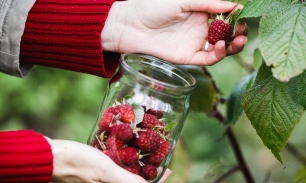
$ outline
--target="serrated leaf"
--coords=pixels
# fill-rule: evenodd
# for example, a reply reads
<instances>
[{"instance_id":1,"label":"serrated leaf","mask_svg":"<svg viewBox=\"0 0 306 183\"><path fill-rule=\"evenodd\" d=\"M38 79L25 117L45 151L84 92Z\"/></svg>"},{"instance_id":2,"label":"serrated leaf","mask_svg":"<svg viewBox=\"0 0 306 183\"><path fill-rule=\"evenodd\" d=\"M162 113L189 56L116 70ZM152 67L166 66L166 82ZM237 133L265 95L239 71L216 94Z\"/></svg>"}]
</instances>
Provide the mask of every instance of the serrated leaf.
<instances>
[{"instance_id":1,"label":"serrated leaf","mask_svg":"<svg viewBox=\"0 0 306 183\"><path fill-rule=\"evenodd\" d=\"M278 2L281 0L258 0L256 1L249 1L246 3L239 16L239 19L245 18L256 17L261 17L265 11L267 7L268 7L272 4L276 2Z\"/></svg>"},{"instance_id":2,"label":"serrated leaf","mask_svg":"<svg viewBox=\"0 0 306 183\"><path fill-rule=\"evenodd\" d=\"M175 122L171 122L167 124L164 130L165 132L169 132L179 123Z\"/></svg>"},{"instance_id":3,"label":"serrated leaf","mask_svg":"<svg viewBox=\"0 0 306 183\"><path fill-rule=\"evenodd\" d=\"M144 113L144 108L138 105L132 105L133 109L134 109L135 119L134 125L136 126L138 124L142 122L144 115L145 111Z\"/></svg>"},{"instance_id":4,"label":"serrated leaf","mask_svg":"<svg viewBox=\"0 0 306 183\"><path fill-rule=\"evenodd\" d=\"M261 54L259 48L255 49L253 54L254 64L254 68L257 73L263 61L262 55Z\"/></svg>"},{"instance_id":5,"label":"serrated leaf","mask_svg":"<svg viewBox=\"0 0 306 183\"><path fill-rule=\"evenodd\" d=\"M208 71L203 67L197 66L186 65L184 66L179 66L181 67L188 72L196 79L197 85L196 89L195 89L190 98L190 111L195 112L209 113L210 112L214 110L214 106L215 106L218 100L217 98L218 94L218 89L217 89L214 81Z\"/></svg>"},{"instance_id":6,"label":"serrated leaf","mask_svg":"<svg viewBox=\"0 0 306 183\"><path fill-rule=\"evenodd\" d=\"M272 152L277 159L281 162L283 162L279 153L281 152L288 140L295 126L299 121L305 109L305 105L306 87L305 89L306 74L304 73L299 76L294 78L288 82L281 82L273 77L270 66L269 68L263 63L259 70L253 87L245 92L242 97L242 106L247 116L250 120L257 133L264 143Z\"/></svg>"},{"instance_id":7,"label":"serrated leaf","mask_svg":"<svg viewBox=\"0 0 306 183\"><path fill-rule=\"evenodd\" d=\"M281 81L288 81L289 79L302 73L306 66L306 9L305 4L301 3L297 4L292 4L276 3L266 10L266 15L262 17L260 21L259 36L259 48L267 65L269 66L273 66L272 70L274 77Z\"/></svg>"},{"instance_id":8,"label":"serrated leaf","mask_svg":"<svg viewBox=\"0 0 306 183\"><path fill-rule=\"evenodd\" d=\"M242 95L245 90L250 88L253 84L256 76L256 74L254 71L253 73L246 76L241 79L237 82L232 90L227 102L227 111L226 124L228 125L236 122L243 110L241 104L241 99Z\"/></svg>"}]
</instances>

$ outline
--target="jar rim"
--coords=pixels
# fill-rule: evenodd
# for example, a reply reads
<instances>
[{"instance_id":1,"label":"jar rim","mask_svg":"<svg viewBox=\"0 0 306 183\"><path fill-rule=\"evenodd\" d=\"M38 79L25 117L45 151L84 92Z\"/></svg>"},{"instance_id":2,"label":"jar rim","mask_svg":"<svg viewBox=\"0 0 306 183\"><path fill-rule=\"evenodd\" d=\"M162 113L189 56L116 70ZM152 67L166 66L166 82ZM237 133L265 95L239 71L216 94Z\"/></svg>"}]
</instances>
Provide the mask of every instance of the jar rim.
<instances>
[{"instance_id":1,"label":"jar rim","mask_svg":"<svg viewBox=\"0 0 306 183\"><path fill-rule=\"evenodd\" d=\"M121 54L120 61L121 66L131 74L132 74L143 81L144 82L152 82L152 81L158 85L159 84L169 89L176 91L180 93L190 93L195 89L196 85L196 81L194 77L188 72L181 68L177 65L175 65L169 62L154 56L140 53L123 53L125 54ZM164 71L174 74L180 79L182 83L185 83L185 85L178 85L161 81L146 75L133 68L127 63L126 58L128 57L131 56L148 59L153 61L156 63L161 64L161 66L156 66L157 69L161 69ZM169 70L169 68L173 68L178 72L173 72L173 70ZM143 62L142 60L134 60L136 61Z\"/></svg>"}]
</instances>

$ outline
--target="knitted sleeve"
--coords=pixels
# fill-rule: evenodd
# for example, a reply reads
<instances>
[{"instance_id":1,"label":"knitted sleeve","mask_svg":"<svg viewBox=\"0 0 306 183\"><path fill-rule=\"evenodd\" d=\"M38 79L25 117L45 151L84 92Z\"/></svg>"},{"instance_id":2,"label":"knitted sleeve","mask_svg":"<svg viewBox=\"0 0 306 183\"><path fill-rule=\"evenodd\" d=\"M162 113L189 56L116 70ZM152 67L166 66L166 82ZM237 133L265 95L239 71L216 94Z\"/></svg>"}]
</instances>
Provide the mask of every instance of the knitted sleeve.
<instances>
[{"instance_id":1,"label":"knitted sleeve","mask_svg":"<svg viewBox=\"0 0 306 183\"><path fill-rule=\"evenodd\" d=\"M20 60L21 64L33 64L58 68L79 72L87 73L103 77L111 77L114 73L118 65L120 54L102 51L101 33L112 4L116 0L37 0L28 15L25 26L25 30L21 41Z\"/></svg>"},{"instance_id":2,"label":"knitted sleeve","mask_svg":"<svg viewBox=\"0 0 306 183\"><path fill-rule=\"evenodd\" d=\"M17 131L8 131L0 132L0 183L46 183L50 182L52 178L53 164L53 157L51 148L48 142L42 135L31 130L21 130Z\"/></svg>"}]
</instances>

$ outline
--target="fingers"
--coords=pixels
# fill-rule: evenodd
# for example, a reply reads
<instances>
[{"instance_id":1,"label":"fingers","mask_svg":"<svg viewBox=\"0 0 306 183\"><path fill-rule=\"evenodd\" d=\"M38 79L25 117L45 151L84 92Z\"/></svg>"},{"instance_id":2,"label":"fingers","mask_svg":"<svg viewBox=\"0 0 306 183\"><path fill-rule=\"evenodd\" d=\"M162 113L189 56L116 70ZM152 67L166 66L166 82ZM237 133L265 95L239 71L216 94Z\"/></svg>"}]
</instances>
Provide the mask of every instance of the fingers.
<instances>
[{"instance_id":1,"label":"fingers","mask_svg":"<svg viewBox=\"0 0 306 183\"><path fill-rule=\"evenodd\" d=\"M230 1L214 0L184 0L185 4L183 6L183 10L186 11L203 11L209 13L224 13L233 11L235 9L241 9L242 7L242 5L238 5L237 7L237 3L229 2Z\"/></svg>"},{"instance_id":2,"label":"fingers","mask_svg":"<svg viewBox=\"0 0 306 183\"><path fill-rule=\"evenodd\" d=\"M227 53L226 52L225 43L222 39L222 41L218 41L214 46L210 45L210 47L208 51L199 51L194 54L188 64L197 65L203 65L208 66L213 65L221 60L225 57Z\"/></svg>"},{"instance_id":3,"label":"fingers","mask_svg":"<svg viewBox=\"0 0 306 183\"><path fill-rule=\"evenodd\" d=\"M247 42L247 37L244 36L244 35L240 35L236 37L226 49L226 51L227 55L231 55L236 54L242 51L246 42Z\"/></svg>"}]
</instances>

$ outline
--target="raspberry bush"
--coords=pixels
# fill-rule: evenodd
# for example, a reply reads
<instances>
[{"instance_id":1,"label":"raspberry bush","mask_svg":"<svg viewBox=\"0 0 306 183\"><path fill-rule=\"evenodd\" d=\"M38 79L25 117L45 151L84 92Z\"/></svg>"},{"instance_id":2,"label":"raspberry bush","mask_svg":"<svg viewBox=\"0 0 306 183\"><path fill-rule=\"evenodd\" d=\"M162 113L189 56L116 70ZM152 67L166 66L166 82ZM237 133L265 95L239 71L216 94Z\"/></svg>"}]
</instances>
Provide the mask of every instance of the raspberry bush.
<instances>
[{"instance_id":1,"label":"raspberry bush","mask_svg":"<svg viewBox=\"0 0 306 183\"><path fill-rule=\"evenodd\" d=\"M218 119L225 127L225 132L231 141L233 149L237 157L238 164L244 166L239 168L242 171L247 182L255 182L244 161L231 127L243 113L247 116L263 143L273 154L278 161L286 167L280 154L284 148L295 127L300 121L306 107L306 89L305 85L306 75L305 71L306 67L306 4L304 0L246 0L244 1L235 1L244 5L244 8L235 12L233 25L234 29L239 23L253 19L259 19L258 30L257 41L252 46L254 47L253 62L251 65L241 58L237 57L241 65L245 66L247 74L237 82L228 96L224 96L205 67L187 66L181 66L187 70L196 78L198 86L191 98L191 111L200 112L204 112L210 116ZM212 29L207 33L213 38L208 38L213 45L216 40L227 40L230 38L218 38L219 35L215 35L211 33L214 29L218 31L222 29L225 31L230 24L225 24L218 15L211 22ZM224 103L226 108L223 115L223 109Z\"/></svg>"}]
</instances>

